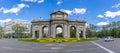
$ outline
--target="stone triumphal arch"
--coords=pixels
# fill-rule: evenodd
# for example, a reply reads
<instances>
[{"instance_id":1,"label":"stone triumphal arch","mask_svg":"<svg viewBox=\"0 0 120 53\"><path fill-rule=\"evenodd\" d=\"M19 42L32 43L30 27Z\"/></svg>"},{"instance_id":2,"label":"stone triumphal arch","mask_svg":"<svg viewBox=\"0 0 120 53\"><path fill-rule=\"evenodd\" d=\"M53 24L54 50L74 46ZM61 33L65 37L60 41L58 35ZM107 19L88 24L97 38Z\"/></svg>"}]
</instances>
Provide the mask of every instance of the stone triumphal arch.
<instances>
[{"instance_id":1,"label":"stone triumphal arch","mask_svg":"<svg viewBox=\"0 0 120 53\"><path fill-rule=\"evenodd\" d=\"M62 11L55 11L50 14L50 17L51 15L50 20L35 19L32 20L32 30L31 28L32 32L32 38L47 38L45 37L51 38L49 37L54 38L56 38L56 27L61 27L63 32L62 35L63 38L70 38L71 37L70 30L71 27L74 27L76 35L75 33L75 37L77 38L81 38L79 37L86 38L85 33L86 28L85 27L85 22L86 24L85 20L78 20L80 19L73 20L69 20L68 18L68 14L66 12ZM44 31L44 29L45 27L47 31ZM46 34L43 33L46 32Z\"/></svg>"}]
</instances>

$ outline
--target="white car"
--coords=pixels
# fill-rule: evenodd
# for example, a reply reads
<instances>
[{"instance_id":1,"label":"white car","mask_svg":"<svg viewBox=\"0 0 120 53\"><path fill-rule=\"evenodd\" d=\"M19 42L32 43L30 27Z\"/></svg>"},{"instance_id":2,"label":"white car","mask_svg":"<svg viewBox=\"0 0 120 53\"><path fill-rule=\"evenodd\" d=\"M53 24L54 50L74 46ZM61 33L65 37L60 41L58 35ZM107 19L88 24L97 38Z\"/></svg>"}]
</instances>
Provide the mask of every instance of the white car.
<instances>
[{"instance_id":1,"label":"white car","mask_svg":"<svg viewBox=\"0 0 120 53\"><path fill-rule=\"evenodd\" d=\"M114 41L115 40L111 37L107 37L103 40L106 42Z\"/></svg>"}]
</instances>

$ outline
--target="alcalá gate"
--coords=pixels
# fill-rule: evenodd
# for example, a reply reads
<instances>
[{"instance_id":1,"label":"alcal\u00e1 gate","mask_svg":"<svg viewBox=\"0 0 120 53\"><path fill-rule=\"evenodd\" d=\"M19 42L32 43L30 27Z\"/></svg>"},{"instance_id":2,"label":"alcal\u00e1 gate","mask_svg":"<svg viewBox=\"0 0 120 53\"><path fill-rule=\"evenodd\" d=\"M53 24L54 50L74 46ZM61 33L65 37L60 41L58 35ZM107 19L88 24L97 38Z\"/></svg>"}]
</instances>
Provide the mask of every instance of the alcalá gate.
<instances>
[{"instance_id":1,"label":"alcal\u00e1 gate","mask_svg":"<svg viewBox=\"0 0 120 53\"><path fill-rule=\"evenodd\" d=\"M57 32L56 29L57 27L61 27L62 29L62 37L65 38L72 38L73 34L72 36L70 33L71 28L74 28L75 32L75 33L74 37L79 38L86 38L85 32L86 30L85 25L86 21L84 20L78 20L80 19L73 20L69 20L68 18L68 14L66 12L59 10L57 11L55 11L50 14L51 18L50 16L50 20L45 20L39 19L35 20L34 18L32 21L32 30L31 28L32 32L32 38L56 38L57 36L56 37ZM44 34L43 30L46 26L48 29L48 33L46 34Z\"/></svg>"}]
</instances>

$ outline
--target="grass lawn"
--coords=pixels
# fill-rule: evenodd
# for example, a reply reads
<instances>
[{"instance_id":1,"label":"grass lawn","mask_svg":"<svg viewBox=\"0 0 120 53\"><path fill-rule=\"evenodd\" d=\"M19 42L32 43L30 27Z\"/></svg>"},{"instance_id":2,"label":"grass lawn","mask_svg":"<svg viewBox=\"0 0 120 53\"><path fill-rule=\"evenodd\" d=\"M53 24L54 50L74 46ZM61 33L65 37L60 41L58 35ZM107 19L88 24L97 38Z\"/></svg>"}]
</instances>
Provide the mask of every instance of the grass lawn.
<instances>
[{"instance_id":1,"label":"grass lawn","mask_svg":"<svg viewBox=\"0 0 120 53\"><path fill-rule=\"evenodd\" d=\"M90 41L99 40L96 38L22 38L18 39L19 41L32 42L77 42Z\"/></svg>"}]
</instances>

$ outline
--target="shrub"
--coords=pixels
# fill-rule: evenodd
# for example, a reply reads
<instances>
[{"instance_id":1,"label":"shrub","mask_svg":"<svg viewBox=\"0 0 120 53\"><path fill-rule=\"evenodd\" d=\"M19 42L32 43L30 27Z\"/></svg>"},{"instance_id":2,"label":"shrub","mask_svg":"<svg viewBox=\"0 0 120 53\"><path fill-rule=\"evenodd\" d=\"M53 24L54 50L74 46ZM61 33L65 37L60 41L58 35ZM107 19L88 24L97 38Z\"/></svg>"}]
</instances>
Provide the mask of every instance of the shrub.
<instances>
[{"instance_id":1,"label":"shrub","mask_svg":"<svg viewBox=\"0 0 120 53\"><path fill-rule=\"evenodd\" d=\"M76 42L85 41L89 41L98 40L95 38L21 38L17 40L23 41L36 42Z\"/></svg>"}]
</instances>

